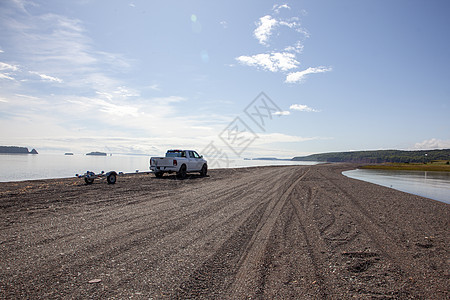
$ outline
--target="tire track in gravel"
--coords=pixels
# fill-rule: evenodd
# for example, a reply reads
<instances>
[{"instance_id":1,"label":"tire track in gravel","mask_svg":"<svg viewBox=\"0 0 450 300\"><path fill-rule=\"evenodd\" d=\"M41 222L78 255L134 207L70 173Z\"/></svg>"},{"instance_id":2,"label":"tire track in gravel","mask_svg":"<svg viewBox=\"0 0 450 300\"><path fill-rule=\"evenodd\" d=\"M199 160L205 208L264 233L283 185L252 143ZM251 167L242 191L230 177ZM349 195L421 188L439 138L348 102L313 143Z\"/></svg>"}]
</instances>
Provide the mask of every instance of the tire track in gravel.
<instances>
[{"instance_id":1,"label":"tire track in gravel","mask_svg":"<svg viewBox=\"0 0 450 300\"><path fill-rule=\"evenodd\" d=\"M303 207L298 199L298 194L297 197L291 197L290 202L294 210L294 212L297 217L297 225L301 231L306 244L306 250L309 256L314 272L315 281L316 285L315 289L317 298L325 299L331 295L335 294L333 288L336 284L337 280L333 274L329 272L327 255L326 250L328 248L325 242L321 236L321 232L315 220L308 212L307 207ZM313 194L309 188L308 193L303 199L307 203L313 203Z\"/></svg>"},{"instance_id":2,"label":"tire track in gravel","mask_svg":"<svg viewBox=\"0 0 450 300\"><path fill-rule=\"evenodd\" d=\"M303 286L295 290L285 291L299 298L319 298L323 299L343 297L343 289L347 297L357 296L374 297L408 296L408 292L404 290L404 286L410 283L401 278L407 278L403 271L384 253L379 243L373 241L372 232L376 231L376 228L369 228L362 216L358 206L355 213L354 203L348 198L342 196L343 192L336 189L335 183L314 169L305 176L301 184L297 184L293 189L288 202L294 210L296 218L292 219L291 223L299 228L303 239L306 244L306 249L314 275L314 285L309 284L303 280ZM266 254L265 267L270 266L273 258L270 254ZM368 287L366 282L385 277L379 282L371 282L372 287ZM301 280L306 277L301 274L297 274ZM265 280L259 289L264 289ZM304 287L308 285L309 293ZM259 296L264 296L263 290ZM299 280L292 280L297 284ZM315 291L312 297L311 290ZM392 245L386 245L391 249ZM296 272L292 269L291 274Z\"/></svg>"},{"instance_id":3,"label":"tire track in gravel","mask_svg":"<svg viewBox=\"0 0 450 300\"><path fill-rule=\"evenodd\" d=\"M267 170L254 176L255 184L248 184L249 188L236 190L236 188L230 186L226 190L231 192L223 194L224 189L220 189L220 194L215 193L209 194L205 201L215 196L215 201L221 205L216 205L211 214L206 216L200 216L192 221L191 225L184 228L185 229L166 236L155 244L155 248L158 248L165 253L164 257L159 257L155 262L154 267L164 269L168 267L158 261L167 261L174 260L188 262L192 257L192 253L202 253L206 241L213 241L219 238L223 235L220 231L230 226L235 227L240 224L245 223L248 218L252 219L256 208L259 204L251 202L243 203L244 207L235 204L243 201L238 200L248 198L262 188L263 178L271 178L269 175L275 172ZM175 276L182 277L182 275L177 271L173 273L170 272L166 274L168 283L170 278ZM164 290L172 290L173 286L163 284L159 289ZM233 209L233 214L223 213L225 206L227 210ZM224 218L218 218L216 215L229 216ZM198 284L187 284L184 286L195 286ZM277 174L283 174L278 169ZM240 193L239 197L236 196L236 192ZM173 249L174 243L178 245ZM164 282L163 277L159 280ZM190 239L185 239L187 235ZM231 244L230 240L227 244ZM171 248L164 249L169 246Z\"/></svg>"},{"instance_id":4,"label":"tire track in gravel","mask_svg":"<svg viewBox=\"0 0 450 300\"><path fill-rule=\"evenodd\" d=\"M330 185L339 192L332 193L332 195L340 195L339 199L342 208L346 210L351 216L373 242L388 258L392 259L402 253L404 251L398 247L396 243L392 241L389 235L385 230L371 215L367 210L363 208L357 199L356 199L335 183L334 180L321 173L323 172L317 171L326 181ZM387 248L391 250L388 252L393 252L393 255L384 250ZM330 195L330 191L324 190L326 194Z\"/></svg>"},{"instance_id":5,"label":"tire track in gravel","mask_svg":"<svg viewBox=\"0 0 450 300\"><path fill-rule=\"evenodd\" d=\"M390 297L395 296L410 297L408 290L414 283L410 280L415 271L405 264L401 264L397 258L404 256L405 251L394 242L385 230L370 214L367 210L362 207L359 201L335 183L334 179L324 174L318 168L314 172L323 179L321 192L332 200L325 203L334 203L334 208L329 207L317 214L322 217L328 214L340 213L339 218L347 221L335 223L323 229L322 235L329 243L333 258L332 265L341 265L346 262L346 269L353 281L352 285L348 289L359 295L364 295L368 297ZM384 274L386 280L374 288L367 288L367 281L372 277L354 276L356 274L363 274L370 269L372 274ZM347 251L338 251L344 247ZM352 286L358 286L355 290Z\"/></svg>"},{"instance_id":6,"label":"tire track in gravel","mask_svg":"<svg viewBox=\"0 0 450 300\"><path fill-rule=\"evenodd\" d=\"M287 188L280 191L280 188L275 189L277 193L270 198L271 204L266 210L258 229L256 231L249 243L248 247L238 263L239 267L238 271L235 277L234 283L231 289L232 290L231 299L253 298L255 293L258 289L258 280L260 283L259 265L263 260L270 234L279 216L282 209L285 205L292 193L295 187L308 173L309 169L305 169L307 171L301 170L302 174L295 179L290 177L289 185ZM279 192L281 192L281 196L277 196Z\"/></svg>"},{"instance_id":7,"label":"tire track in gravel","mask_svg":"<svg viewBox=\"0 0 450 300\"><path fill-rule=\"evenodd\" d=\"M286 172L279 172L276 168L265 174L259 174L246 184L255 186L256 191L260 191L260 198L254 205L258 206L246 219L238 229L222 245L211 257L184 282L180 285L174 298L189 298L193 297L210 298L214 298L220 295L225 298L229 294L232 284L236 282L236 275L242 266L245 257L249 256L250 244L255 243L254 239L256 232L261 232L261 228L276 207L273 203L273 199L276 199L280 192L286 184L281 178L286 176ZM244 197L240 197L241 201L249 201Z\"/></svg>"},{"instance_id":8,"label":"tire track in gravel","mask_svg":"<svg viewBox=\"0 0 450 300\"><path fill-rule=\"evenodd\" d=\"M209 216L220 210L225 206L233 205L239 198L234 195L231 199L223 190L210 202L211 197L195 197L195 202L188 206L193 209L186 212L175 212L172 216L167 219L165 214L159 218L162 222L149 226L144 225L149 216L149 212L145 213L139 212L140 216L130 216L127 208L119 208L122 213L129 216L121 222L117 222L117 219L107 224L107 228L103 231L108 235L95 243L80 247L77 256L82 257L77 264L70 264L70 268L80 270L87 265L107 265L110 257L120 257L120 254L129 252L132 248L137 248L148 243L148 237L155 241L160 241L160 243L170 244L170 242L164 242L173 234L179 232L189 226L189 223L194 222L200 217L206 217L205 214L209 213ZM32 282L33 269L38 270L47 269L46 265L53 265L68 266L73 257L69 255L62 256L56 255L40 264L38 255L36 261L31 270L23 273L25 282ZM64 236L55 236L46 240L46 242L56 242L72 243L80 240L80 236L86 235L86 240L95 240L97 233L89 229L78 231L71 235L71 239L59 239ZM244 195L253 193L258 187L250 188L246 191L242 193L242 184L239 184L239 189L227 186L226 191L239 191ZM44 276L50 278L55 277L55 273L60 274L64 274L67 270L62 269L58 270L48 270ZM96 249L105 249L102 253L98 253ZM227 221L226 219L214 223L219 224ZM151 209L150 212L155 211L162 212L158 208L155 210ZM170 255L171 251L168 249L165 255ZM88 253L97 253L99 254L93 256ZM41 240L40 246L46 246ZM229 201L223 201L225 196ZM59 282L63 285L63 279ZM172 197L172 202L176 200ZM25 275L29 273L29 278ZM170 210L174 211L174 207ZM210 228L214 229L214 225ZM116 243L120 240L120 244ZM90 232L91 236L87 233Z\"/></svg>"},{"instance_id":9,"label":"tire track in gravel","mask_svg":"<svg viewBox=\"0 0 450 300\"><path fill-rule=\"evenodd\" d=\"M114 186L99 184L88 186L76 184L69 180L0 184L0 204L9 207L1 212L5 220L0 227L0 248L4 254L0 258L0 298L77 298L230 299L275 299L422 298L445 298L448 294L445 264L448 259L446 228L448 213L447 207L423 199L342 178L339 165L270 167L211 171L211 177L195 177L182 181L171 178L155 179L148 176L125 177ZM414 200L414 215L422 218L402 226L409 218L398 214L411 207L408 200ZM94 278L102 279L97 285L87 283ZM384 207L394 208L395 213L384 213ZM425 245L422 237L430 237ZM68 195L68 203L64 202L64 195ZM376 216L383 216L382 222Z\"/></svg>"},{"instance_id":10,"label":"tire track in gravel","mask_svg":"<svg viewBox=\"0 0 450 300\"><path fill-rule=\"evenodd\" d=\"M133 216L128 207L118 207L114 221L97 219L96 223L105 223L105 227L100 231L100 235L104 232L104 236L98 240L98 234L89 229L74 232L71 238L72 242L60 235L47 240L50 244L58 242L71 243L79 241L81 235L86 235L86 241L96 241L91 244L83 244L77 247L76 255L52 256L45 260L35 254L34 265L21 275L23 282L33 282L33 274L41 270L48 270L40 277L44 281L50 281L54 278L59 278L58 282L62 287L72 279L66 274L71 274L75 277L78 270L83 270L87 266L95 266L104 268L111 265L110 261L112 256L117 261L126 261L142 272L150 271L160 266L165 269L164 261L169 261L170 257L200 240L207 234L211 240L225 223L242 223L240 218L252 212L251 202L223 218L218 218L217 214L236 205L241 197L245 197L263 189L263 182L275 185L275 180L284 173L280 167L273 170L265 170L255 175L253 184L227 179L226 183L218 185L217 191L208 184L207 189L210 193L202 193L198 190L190 197L193 191L189 185L180 186L178 196L171 196L169 200L158 199L159 203L179 203L174 207L170 207L166 210L161 207L144 208L145 202L140 205L133 205L144 209L139 211L138 216ZM142 256L138 255L130 260L129 254L145 247L149 242L153 243L152 249L145 254L153 258L146 258L144 267L137 266ZM134 280L135 274L125 275L121 274L120 279L112 282L112 286L119 286L127 282ZM197 227L194 231L200 231L197 235L183 240L187 229ZM93 210L91 218L95 218L102 215L97 210ZM157 220L152 220L150 226L146 226L147 220L156 216ZM60 265L59 269L51 269L50 265ZM117 218L118 214L124 216L120 222ZM45 247L45 242L39 245ZM98 209L104 211L106 207ZM89 215L83 215L88 219ZM208 224L204 224L208 218ZM90 235L85 233L90 231ZM199 224L194 226L190 224Z\"/></svg>"},{"instance_id":11,"label":"tire track in gravel","mask_svg":"<svg viewBox=\"0 0 450 300\"><path fill-rule=\"evenodd\" d=\"M218 251L190 276L188 280L182 283L174 296L177 299L186 299L207 297L222 296L232 283L229 279L234 277L238 269L239 262L239 258L243 256L252 236L255 232L269 203L260 203L255 210L222 246Z\"/></svg>"}]
</instances>

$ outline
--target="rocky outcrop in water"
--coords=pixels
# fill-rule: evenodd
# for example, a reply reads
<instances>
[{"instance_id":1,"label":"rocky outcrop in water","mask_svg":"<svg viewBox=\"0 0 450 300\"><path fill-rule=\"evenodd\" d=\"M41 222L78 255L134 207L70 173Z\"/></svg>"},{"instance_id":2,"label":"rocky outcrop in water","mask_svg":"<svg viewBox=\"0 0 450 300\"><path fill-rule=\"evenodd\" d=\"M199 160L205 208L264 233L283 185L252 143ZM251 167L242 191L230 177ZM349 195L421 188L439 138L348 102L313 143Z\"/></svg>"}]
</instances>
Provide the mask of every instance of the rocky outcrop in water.
<instances>
[{"instance_id":1,"label":"rocky outcrop in water","mask_svg":"<svg viewBox=\"0 0 450 300\"><path fill-rule=\"evenodd\" d=\"M87 153L86 155L99 156L107 156L107 154L103 152L89 152L91 153Z\"/></svg>"},{"instance_id":2,"label":"rocky outcrop in water","mask_svg":"<svg viewBox=\"0 0 450 300\"><path fill-rule=\"evenodd\" d=\"M30 152L27 147L8 146L0 146L0 153L7 154L38 154L38 152L34 149L33 148Z\"/></svg>"}]
</instances>

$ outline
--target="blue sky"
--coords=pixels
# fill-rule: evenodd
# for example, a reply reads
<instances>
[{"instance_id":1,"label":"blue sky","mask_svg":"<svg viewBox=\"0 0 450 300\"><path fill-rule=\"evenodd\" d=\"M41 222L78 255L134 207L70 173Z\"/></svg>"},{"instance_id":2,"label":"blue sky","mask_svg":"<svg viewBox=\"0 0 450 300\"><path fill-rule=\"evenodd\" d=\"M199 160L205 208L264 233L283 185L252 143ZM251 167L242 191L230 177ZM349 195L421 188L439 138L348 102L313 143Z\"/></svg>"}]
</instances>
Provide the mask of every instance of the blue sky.
<instances>
[{"instance_id":1,"label":"blue sky","mask_svg":"<svg viewBox=\"0 0 450 300\"><path fill-rule=\"evenodd\" d=\"M238 154L242 157L274 156L285 157L335 151L385 149L421 149L450 148L450 67L449 1L435 1L275 1L51 1L3 0L0 4L0 145L28 146L44 153L103 151L115 153L161 154L168 148L193 148L201 151L211 144L232 156ZM257 106L262 91L278 109L268 111L262 128L244 110L252 103ZM240 121L240 137L251 136L248 143L230 143L230 127Z\"/></svg>"}]
</instances>

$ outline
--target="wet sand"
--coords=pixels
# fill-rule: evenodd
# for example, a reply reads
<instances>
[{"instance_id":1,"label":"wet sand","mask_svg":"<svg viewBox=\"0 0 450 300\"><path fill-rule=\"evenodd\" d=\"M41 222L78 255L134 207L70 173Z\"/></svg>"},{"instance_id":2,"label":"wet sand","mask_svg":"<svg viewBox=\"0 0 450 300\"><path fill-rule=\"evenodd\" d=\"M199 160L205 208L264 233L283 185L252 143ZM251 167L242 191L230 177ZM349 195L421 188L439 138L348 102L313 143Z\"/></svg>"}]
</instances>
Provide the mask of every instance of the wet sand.
<instances>
[{"instance_id":1,"label":"wet sand","mask_svg":"<svg viewBox=\"0 0 450 300\"><path fill-rule=\"evenodd\" d=\"M345 177L340 172L354 168L346 163L311 166L258 167L251 168L212 170L207 178L193 175L182 181L170 175L160 179L145 174L120 176L115 186L98 181L89 186L78 178L0 183L0 298L5 299L99 298L167 299L204 298L227 299L396 299L450 299L450 274L449 235L450 205Z\"/></svg>"}]
</instances>

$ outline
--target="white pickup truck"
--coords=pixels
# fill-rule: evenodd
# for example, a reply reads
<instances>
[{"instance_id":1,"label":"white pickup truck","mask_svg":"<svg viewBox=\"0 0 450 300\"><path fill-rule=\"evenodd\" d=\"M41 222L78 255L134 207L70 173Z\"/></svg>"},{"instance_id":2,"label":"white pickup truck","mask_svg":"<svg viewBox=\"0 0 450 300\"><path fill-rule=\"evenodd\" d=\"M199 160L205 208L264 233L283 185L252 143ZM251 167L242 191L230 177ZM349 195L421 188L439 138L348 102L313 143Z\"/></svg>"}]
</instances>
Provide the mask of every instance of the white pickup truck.
<instances>
[{"instance_id":1,"label":"white pickup truck","mask_svg":"<svg viewBox=\"0 0 450 300\"><path fill-rule=\"evenodd\" d=\"M185 178L187 172L200 172L201 176L207 176L207 161L200 155L196 151L190 150L167 150L165 157L150 157L150 170L154 172L156 177L162 177L164 173L177 173L178 178Z\"/></svg>"}]
</instances>

